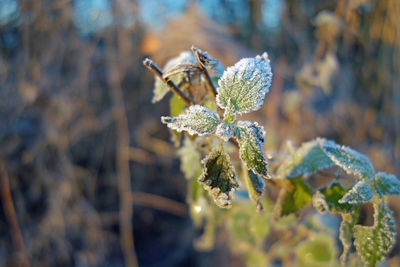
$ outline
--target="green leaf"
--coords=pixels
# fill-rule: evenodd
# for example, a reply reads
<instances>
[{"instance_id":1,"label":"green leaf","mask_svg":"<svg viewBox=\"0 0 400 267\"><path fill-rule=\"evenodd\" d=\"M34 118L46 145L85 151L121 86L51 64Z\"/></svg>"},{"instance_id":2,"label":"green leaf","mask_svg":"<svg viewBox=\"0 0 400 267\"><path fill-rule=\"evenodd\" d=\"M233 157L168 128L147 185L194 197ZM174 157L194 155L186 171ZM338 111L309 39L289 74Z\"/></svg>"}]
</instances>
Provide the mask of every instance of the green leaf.
<instances>
[{"instance_id":1,"label":"green leaf","mask_svg":"<svg viewBox=\"0 0 400 267\"><path fill-rule=\"evenodd\" d=\"M376 189L380 192L385 195L396 195L400 194L400 182L398 178L394 175L393 174L389 174L382 172L378 172L375 177L376 183L375 182Z\"/></svg>"},{"instance_id":2,"label":"green leaf","mask_svg":"<svg viewBox=\"0 0 400 267\"><path fill-rule=\"evenodd\" d=\"M186 107L184 102L175 94L174 93L170 99L170 116L173 117L178 116L185 108Z\"/></svg>"},{"instance_id":3,"label":"green leaf","mask_svg":"<svg viewBox=\"0 0 400 267\"><path fill-rule=\"evenodd\" d=\"M180 64L195 64L196 60L192 53L188 51L184 51L180 53L180 55L176 57L169 60L165 65L163 69L164 73L165 72ZM169 88L168 87L160 78L156 77L154 86L152 103L155 103L159 101L169 92ZM183 73L178 73L173 75L172 75L168 78L172 81L177 85L181 82L184 78L185 77Z\"/></svg>"},{"instance_id":4,"label":"green leaf","mask_svg":"<svg viewBox=\"0 0 400 267\"><path fill-rule=\"evenodd\" d=\"M320 138L318 138L315 140L303 143L293 154L289 156L279 168L278 170L278 174L289 178L298 176L304 174L313 173L319 170L324 169L330 167L334 165L333 161L329 158L321 148L320 144L325 142L327 140Z\"/></svg>"},{"instance_id":5,"label":"green leaf","mask_svg":"<svg viewBox=\"0 0 400 267\"><path fill-rule=\"evenodd\" d=\"M327 155L336 165L340 167L344 170L351 175L355 175L359 178L364 179L371 180L374 178L375 172L373 167L368 157L350 148L345 146L341 146L332 141L326 141L320 144L323 150Z\"/></svg>"},{"instance_id":6,"label":"green leaf","mask_svg":"<svg viewBox=\"0 0 400 267\"><path fill-rule=\"evenodd\" d=\"M396 224L392 212L384 202L374 203L374 226L366 226L356 225L354 228L354 234L355 240L354 244L358 253L366 265L373 266L378 262L384 259L395 243L396 231Z\"/></svg>"},{"instance_id":7,"label":"green leaf","mask_svg":"<svg viewBox=\"0 0 400 267\"><path fill-rule=\"evenodd\" d=\"M356 204L364 202L366 202L372 199L374 193L372 188L370 184L367 182L363 181L359 181L356 185L343 196L339 201L339 203L343 203Z\"/></svg>"},{"instance_id":8,"label":"green leaf","mask_svg":"<svg viewBox=\"0 0 400 267\"><path fill-rule=\"evenodd\" d=\"M265 184L264 179L259 176L252 171L247 169L244 164L242 164L243 174L243 175L247 188L250 199L256 204L257 210L258 211L259 211L263 210L263 206L261 200L264 193L265 188Z\"/></svg>"},{"instance_id":9,"label":"green leaf","mask_svg":"<svg viewBox=\"0 0 400 267\"><path fill-rule=\"evenodd\" d=\"M184 113L176 117L161 117L162 123L167 124L168 127L179 132L186 131L192 135L196 134L201 135L213 134L215 131L220 121L219 115L212 111L202 106L198 105L194 105L186 109Z\"/></svg>"},{"instance_id":10,"label":"green leaf","mask_svg":"<svg viewBox=\"0 0 400 267\"><path fill-rule=\"evenodd\" d=\"M285 180L284 187L282 188L278 198L277 205L276 203L274 214L275 212L275 217L285 216L298 211L306 205L311 201L311 194L312 190L307 184L306 185L300 177L296 177L296 178Z\"/></svg>"},{"instance_id":11,"label":"green leaf","mask_svg":"<svg viewBox=\"0 0 400 267\"><path fill-rule=\"evenodd\" d=\"M336 251L334 241L330 236L323 234L318 234L311 239L301 242L296 248L296 261L299 267L310 267L331 266L335 266L336 255Z\"/></svg>"},{"instance_id":12,"label":"green leaf","mask_svg":"<svg viewBox=\"0 0 400 267\"><path fill-rule=\"evenodd\" d=\"M342 265L345 266L348 260L348 258L352 245L352 241L354 233L353 228L354 226L357 222L359 213L358 208L349 213L341 213L342 217L342 219L339 230L339 238L341 241L343 247L343 251L341 257L340 255L340 260Z\"/></svg>"},{"instance_id":13,"label":"green leaf","mask_svg":"<svg viewBox=\"0 0 400 267\"><path fill-rule=\"evenodd\" d=\"M184 144L177 152L180 158L181 164L181 171L185 174L185 178L188 179L192 179L199 176L201 173L201 166L200 161L201 161L200 157L201 157L196 141L191 141L190 138L186 137L184 141Z\"/></svg>"},{"instance_id":14,"label":"green leaf","mask_svg":"<svg viewBox=\"0 0 400 267\"><path fill-rule=\"evenodd\" d=\"M268 92L271 85L272 75L270 63L267 53L264 53L263 55L252 58L246 58L242 59L233 66L228 68L223 74L218 83L219 87L217 90L217 104L223 109L227 108L229 104L233 105L234 110L240 114L254 111L260 108L264 101L265 94Z\"/></svg>"},{"instance_id":15,"label":"green leaf","mask_svg":"<svg viewBox=\"0 0 400 267\"><path fill-rule=\"evenodd\" d=\"M313 205L316 209L322 213L326 211L333 213L337 213L350 212L358 206L347 203L340 203L339 200L346 194L346 190L343 187L341 183L335 181L329 185L323 188L316 192L313 196Z\"/></svg>"},{"instance_id":16,"label":"green leaf","mask_svg":"<svg viewBox=\"0 0 400 267\"><path fill-rule=\"evenodd\" d=\"M242 160L246 165L248 169L252 170L256 174L269 178L267 166L268 164L266 160L265 155L263 148L264 139L265 133L264 128L255 123L248 121L238 121L236 126L234 130L234 135L237 139L239 144L239 153Z\"/></svg>"},{"instance_id":17,"label":"green leaf","mask_svg":"<svg viewBox=\"0 0 400 267\"><path fill-rule=\"evenodd\" d=\"M237 202L231 210L229 216L229 220L227 220L227 228L232 239L230 243L233 244L232 250L236 252L241 253L250 251L254 251L257 247L261 246L270 229L270 225L269 221L270 217L270 213L266 210L260 213L254 213L253 205L249 202ZM264 199L263 204L268 206L268 204Z\"/></svg>"},{"instance_id":18,"label":"green leaf","mask_svg":"<svg viewBox=\"0 0 400 267\"><path fill-rule=\"evenodd\" d=\"M202 173L198 180L209 193L213 198L217 206L224 208L230 208L233 200L235 190L239 187L238 180L234 168L231 163L228 155L222 151L217 150L213 150L207 157L203 159L202 163L203 167Z\"/></svg>"}]
</instances>

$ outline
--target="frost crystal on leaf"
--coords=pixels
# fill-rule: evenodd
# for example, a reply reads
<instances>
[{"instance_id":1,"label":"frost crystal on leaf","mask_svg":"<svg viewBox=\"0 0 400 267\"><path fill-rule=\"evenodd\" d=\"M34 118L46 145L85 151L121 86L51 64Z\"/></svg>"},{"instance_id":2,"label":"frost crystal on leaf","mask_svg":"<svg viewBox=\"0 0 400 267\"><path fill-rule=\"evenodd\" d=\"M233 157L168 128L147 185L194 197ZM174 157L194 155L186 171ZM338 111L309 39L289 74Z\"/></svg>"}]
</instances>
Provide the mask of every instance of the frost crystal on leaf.
<instances>
[{"instance_id":1,"label":"frost crystal on leaf","mask_svg":"<svg viewBox=\"0 0 400 267\"><path fill-rule=\"evenodd\" d=\"M348 174L355 175L360 178L365 179L372 180L374 176L375 172L373 167L368 157L350 148L345 146L341 146L332 141L326 141L323 143L321 143L321 147L330 159L338 166L345 170Z\"/></svg>"},{"instance_id":2,"label":"frost crystal on leaf","mask_svg":"<svg viewBox=\"0 0 400 267\"><path fill-rule=\"evenodd\" d=\"M169 60L164 67L163 70L165 72L180 64L195 64L196 60L194 56L191 52L187 51L183 51L176 57ZM153 97L152 102L155 103L159 101L169 92L169 88L168 87L160 78L156 77L154 86ZM175 84L179 84L184 78L184 73L179 73L169 77Z\"/></svg>"},{"instance_id":3,"label":"frost crystal on leaf","mask_svg":"<svg viewBox=\"0 0 400 267\"><path fill-rule=\"evenodd\" d=\"M186 109L184 113L176 117L161 117L162 123L167 124L168 127L179 132L186 131L191 135L196 134L200 135L213 134L215 131L220 121L219 115L212 111L202 106L198 105L194 105Z\"/></svg>"},{"instance_id":4,"label":"frost crystal on leaf","mask_svg":"<svg viewBox=\"0 0 400 267\"><path fill-rule=\"evenodd\" d=\"M334 165L333 161L329 158L321 148L320 143L323 143L327 140L320 138L318 138L315 140L303 143L300 148L296 150L293 154L288 157L282 165L278 168L278 174L282 175L289 178L304 174L317 172L316 171L330 167Z\"/></svg>"},{"instance_id":5,"label":"frost crystal on leaf","mask_svg":"<svg viewBox=\"0 0 400 267\"><path fill-rule=\"evenodd\" d=\"M263 127L255 123L248 121L238 121L236 126L234 130L234 135L237 139L239 144L239 151L240 157L243 161L246 164L247 168L264 177L268 177L268 171L267 166L268 164L265 158L263 147L265 132Z\"/></svg>"},{"instance_id":6,"label":"frost crystal on leaf","mask_svg":"<svg viewBox=\"0 0 400 267\"><path fill-rule=\"evenodd\" d=\"M222 208L230 208L233 200L235 190L239 187L239 184L234 168L231 163L228 155L222 151L214 150L205 158L202 161L203 168L202 173L198 179L198 180L209 193L213 198L216 204L217 205Z\"/></svg>"},{"instance_id":7,"label":"frost crystal on leaf","mask_svg":"<svg viewBox=\"0 0 400 267\"><path fill-rule=\"evenodd\" d=\"M341 257L340 255L340 259L342 266L346 266L346 265L348 258L352 245L353 234L354 234L353 228L356 223L357 223L358 217L358 209L348 213L341 213L342 217L342 221L340 225L339 232L339 238L341 241L343 247L343 251Z\"/></svg>"},{"instance_id":8,"label":"frost crystal on leaf","mask_svg":"<svg viewBox=\"0 0 400 267\"><path fill-rule=\"evenodd\" d=\"M216 131L216 135L222 138L227 142L233 135L233 128L232 124L225 122L221 122L217 127Z\"/></svg>"},{"instance_id":9,"label":"frost crystal on leaf","mask_svg":"<svg viewBox=\"0 0 400 267\"><path fill-rule=\"evenodd\" d=\"M326 213L326 211L329 211L329 207L327 203L324 195L319 191L318 191L313 195L312 200L312 204L315 209L322 214Z\"/></svg>"},{"instance_id":10,"label":"frost crystal on leaf","mask_svg":"<svg viewBox=\"0 0 400 267\"><path fill-rule=\"evenodd\" d=\"M400 194L400 182L398 178L395 175L391 174L387 174L383 172L378 172L375 177L376 181L376 187L378 191L385 195L396 195Z\"/></svg>"},{"instance_id":11,"label":"frost crystal on leaf","mask_svg":"<svg viewBox=\"0 0 400 267\"><path fill-rule=\"evenodd\" d=\"M368 182L362 181L360 181L339 200L339 203L344 203L355 204L369 201L373 196L373 190L371 186Z\"/></svg>"},{"instance_id":12,"label":"frost crystal on leaf","mask_svg":"<svg viewBox=\"0 0 400 267\"><path fill-rule=\"evenodd\" d=\"M246 113L257 110L263 104L265 95L268 92L271 85L272 75L269 59L267 53L265 53L254 58L246 58L242 59L233 66L227 68L218 83L219 85L217 97L217 104L224 109L227 107L230 100L234 108L239 114Z\"/></svg>"},{"instance_id":13,"label":"frost crystal on leaf","mask_svg":"<svg viewBox=\"0 0 400 267\"><path fill-rule=\"evenodd\" d=\"M374 203L374 225L369 227L365 226L357 225L354 228L354 235L355 239L354 244L356 247L358 253L366 264L373 266L379 261L384 259L386 255L391 249L395 243L396 231L396 224L391 210L387 207L386 203L380 202L382 203Z\"/></svg>"},{"instance_id":14,"label":"frost crystal on leaf","mask_svg":"<svg viewBox=\"0 0 400 267\"><path fill-rule=\"evenodd\" d=\"M316 192L322 195L327 207L328 207L328 211L334 213L339 213L348 212L355 209L357 207L356 205L352 205L348 203L341 203L339 200L346 194L346 190L343 188L342 184L336 181L334 181L334 182Z\"/></svg>"}]
</instances>

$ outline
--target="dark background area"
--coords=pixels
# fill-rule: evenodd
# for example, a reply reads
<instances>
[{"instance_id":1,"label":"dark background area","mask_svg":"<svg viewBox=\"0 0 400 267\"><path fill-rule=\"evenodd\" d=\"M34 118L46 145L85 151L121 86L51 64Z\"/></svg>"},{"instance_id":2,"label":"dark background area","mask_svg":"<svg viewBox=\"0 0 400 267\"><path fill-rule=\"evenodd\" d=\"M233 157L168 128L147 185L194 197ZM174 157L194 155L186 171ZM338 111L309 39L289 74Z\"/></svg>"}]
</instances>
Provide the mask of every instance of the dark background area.
<instances>
[{"instance_id":1,"label":"dark background area","mask_svg":"<svg viewBox=\"0 0 400 267\"><path fill-rule=\"evenodd\" d=\"M2 202L0 209L0 266L20 266L25 254L31 266L124 266L124 254L119 232L132 230L137 258L140 266L241 266L240 260L228 250L226 237L219 238L213 250L201 253L193 248L193 241L202 233L191 222L185 202L187 186L166 127L160 123L160 116L169 114L168 99L151 105L154 77L141 64L148 55L161 67L168 59L195 45L230 66L242 57L251 56L267 51L271 59L274 81L263 107L251 117L265 127L267 134L266 151L276 151L289 139L296 145L321 135L352 147L368 155L377 170L400 175L400 2L396 0L181 0L177 1L135 0L58 0L0 0L0 167ZM399 197L391 197L389 202L398 223L400 219ZM398 257L400 246L398 241L390 256ZM9 181L13 207L9 200L5 181ZM15 210L17 221L13 220L11 210ZM124 224L124 210L128 216Z\"/></svg>"}]
</instances>

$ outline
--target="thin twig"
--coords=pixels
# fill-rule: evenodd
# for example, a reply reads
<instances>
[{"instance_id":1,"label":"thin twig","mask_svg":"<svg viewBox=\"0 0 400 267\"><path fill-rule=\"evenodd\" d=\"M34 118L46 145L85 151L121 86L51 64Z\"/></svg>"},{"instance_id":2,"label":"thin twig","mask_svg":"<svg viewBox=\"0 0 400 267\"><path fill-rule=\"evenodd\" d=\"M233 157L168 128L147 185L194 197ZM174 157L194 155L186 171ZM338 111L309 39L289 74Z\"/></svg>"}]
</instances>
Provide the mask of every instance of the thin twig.
<instances>
[{"instance_id":1,"label":"thin twig","mask_svg":"<svg viewBox=\"0 0 400 267\"><path fill-rule=\"evenodd\" d=\"M20 262L20 266L27 267L29 266L28 258L26 252L21 231L18 222L10 191L9 179L4 162L0 161L0 182L1 188L0 192L1 194L1 200L5 216L11 229L11 238L15 248L18 252Z\"/></svg>"},{"instance_id":2,"label":"thin twig","mask_svg":"<svg viewBox=\"0 0 400 267\"><path fill-rule=\"evenodd\" d=\"M118 68L117 59L117 53L113 47L115 46L109 37L107 53L108 75L107 79L110 88L112 100L112 104L116 126L117 143L116 152L116 160L117 172L118 188L120 211L119 210L120 230L120 240L125 260L126 266L133 267L138 266L134 245L132 223L133 208L131 204L131 184L130 179L129 156L129 133L127 119L125 113L125 108L122 90L120 86L121 82L120 72Z\"/></svg>"},{"instance_id":3,"label":"thin twig","mask_svg":"<svg viewBox=\"0 0 400 267\"><path fill-rule=\"evenodd\" d=\"M176 201L171 199L152 194L141 192L136 192L132 193L132 200L133 204L137 205L141 205L168 212L182 217L186 216L187 212L187 208L185 204Z\"/></svg>"},{"instance_id":4,"label":"thin twig","mask_svg":"<svg viewBox=\"0 0 400 267\"><path fill-rule=\"evenodd\" d=\"M159 78L169 87L171 91L180 97L183 102L184 102L186 106L190 106L192 103L192 101L184 95L178 87L167 77L163 77L163 72L151 59L147 58L143 61L143 64Z\"/></svg>"},{"instance_id":5,"label":"thin twig","mask_svg":"<svg viewBox=\"0 0 400 267\"><path fill-rule=\"evenodd\" d=\"M191 49L196 59L197 63L206 82L206 84L209 90L213 93L214 97L218 96L217 95L217 91L206 68L204 65L201 56L202 58L202 51L194 46L192 46Z\"/></svg>"}]
</instances>

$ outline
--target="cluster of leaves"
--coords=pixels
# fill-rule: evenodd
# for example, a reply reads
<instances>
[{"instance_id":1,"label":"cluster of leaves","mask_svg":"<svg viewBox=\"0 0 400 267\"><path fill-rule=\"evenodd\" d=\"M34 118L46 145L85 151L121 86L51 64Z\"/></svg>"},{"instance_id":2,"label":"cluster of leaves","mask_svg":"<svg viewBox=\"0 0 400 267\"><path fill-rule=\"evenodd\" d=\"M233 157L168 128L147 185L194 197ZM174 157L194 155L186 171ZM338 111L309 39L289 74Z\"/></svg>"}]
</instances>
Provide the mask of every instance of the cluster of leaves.
<instances>
[{"instance_id":1,"label":"cluster of leaves","mask_svg":"<svg viewBox=\"0 0 400 267\"><path fill-rule=\"evenodd\" d=\"M385 257L394 244L396 235L394 218L392 213L385 202L384 196L400 194L400 181L393 175L382 172L376 173L368 157L348 147L339 145L332 141L321 138L305 143L284 161L276 173L290 181L288 189L284 189L284 197L278 199L282 210L282 216L298 210L311 201L316 210L322 213L328 212L341 215L342 219L339 236L343 246L343 252L341 256L341 264L346 264L352 245L352 241L354 237L354 244L359 255L366 264L373 266ZM358 181L347 191L340 182L336 181L318 190L311 196L312 189L302 180L308 175L335 165L340 168ZM360 205L366 202L372 202L374 207L374 226L357 225L358 215Z\"/></svg>"},{"instance_id":2,"label":"cluster of leaves","mask_svg":"<svg viewBox=\"0 0 400 267\"><path fill-rule=\"evenodd\" d=\"M263 196L266 184L264 178L270 178L263 148L265 132L263 127L254 122L236 120L237 115L259 110L271 85L272 73L267 53L251 58L245 58L221 72L222 64L207 53L192 47L193 54L185 52L168 62L165 67L162 79L156 78L153 102L161 100L169 91L166 81L173 81L194 104L187 107L176 94L170 100L171 116L162 116L161 121L173 131L173 136L183 138L182 133L186 132L184 143L178 154L181 158L181 169L189 180L188 201L191 206L191 214L196 225L200 225L203 220L207 221L204 234L198 244L199 249L212 246L217 218L221 211L208 205L208 199L201 187L201 185L219 208L231 208L235 193L240 187L240 179L246 185L248 198L255 202L258 210L262 210L266 200ZM352 149L322 138L318 138L312 141L304 143L286 158L272 175L276 184L282 186L274 208L257 217L253 217L239 207L244 206L239 200L238 207L231 210L228 228L232 229L233 238L244 241L247 258L256 262L263 259L261 245L269 230L268 225L300 210L311 203L318 212L336 214L342 217L339 237L344 247L340 260L343 265L347 263L353 244L364 263L373 266L384 258L393 246L395 241L395 224L393 216L385 201L385 196L400 194L400 181L393 175L380 172L376 173L368 157ZM300 265L320 264L337 258L333 252L323 259L317 255L320 247L334 248L333 240L320 235L299 245L296 254ZM334 166L339 168L358 181L350 187L337 180L321 188L314 190L308 185L306 179L315 173ZM366 202L372 202L374 209L374 226L357 225L360 205ZM236 145L242 163L231 161L229 155ZM212 88L217 81L218 86L214 93L207 91L206 77L211 77ZM299 256L306 254L313 255L309 260ZM235 173L240 168L241 178ZM196 102L196 95L201 94L200 98ZM255 235L251 229L258 229ZM249 246L258 249L248 249ZM211 101L214 95L215 102Z\"/></svg>"}]
</instances>

